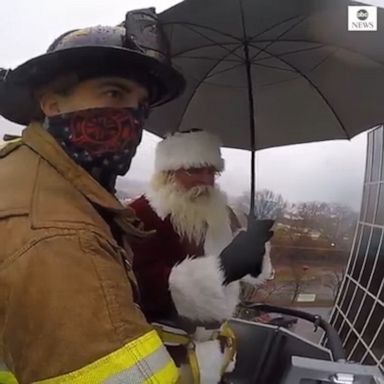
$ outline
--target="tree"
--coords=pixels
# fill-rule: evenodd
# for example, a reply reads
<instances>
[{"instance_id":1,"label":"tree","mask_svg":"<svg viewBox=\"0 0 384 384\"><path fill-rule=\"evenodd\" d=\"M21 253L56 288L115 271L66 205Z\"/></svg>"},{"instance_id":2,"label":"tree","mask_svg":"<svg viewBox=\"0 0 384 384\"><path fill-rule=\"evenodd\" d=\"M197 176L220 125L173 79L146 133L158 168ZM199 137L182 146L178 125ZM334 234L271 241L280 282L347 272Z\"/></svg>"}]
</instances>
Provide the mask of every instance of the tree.
<instances>
[{"instance_id":1,"label":"tree","mask_svg":"<svg viewBox=\"0 0 384 384\"><path fill-rule=\"evenodd\" d=\"M333 271L328 271L328 273L323 276L323 285L331 290L332 296L333 301L335 302L338 294L341 288L344 276L344 270L331 270Z\"/></svg>"},{"instance_id":2,"label":"tree","mask_svg":"<svg viewBox=\"0 0 384 384\"><path fill-rule=\"evenodd\" d=\"M333 247L349 249L353 236L354 229L359 215L349 207L336 203L314 202L304 202L306 203L301 203L296 206L297 212L301 219L295 224L303 230L310 230L318 232L322 238L328 242Z\"/></svg>"},{"instance_id":3,"label":"tree","mask_svg":"<svg viewBox=\"0 0 384 384\"><path fill-rule=\"evenodd\" d=\"M292 288L292 297L291 301L293 305L296 302L298 297L302 292L307 285L307 282L309 267L305 265L299 265L295 262L293 258L291 258L291 268L292 278L290 282L290 284Z\"/></svg>"},{"instance_id":4,"label":"tree","mask_svg":"<svg viewBox=\"0 0 384 384\"><path fill-rule=\"evenodd\" d=\"M255 196L255 211L257 219L275 219L279 218L282 214L287 204L286 203L281 194L279 194L267 189L256 191ZM250 207L250 192L245 192L238 198L237 203L237 208L245 214L248 214Z\"/></svg>"}]
</instances>

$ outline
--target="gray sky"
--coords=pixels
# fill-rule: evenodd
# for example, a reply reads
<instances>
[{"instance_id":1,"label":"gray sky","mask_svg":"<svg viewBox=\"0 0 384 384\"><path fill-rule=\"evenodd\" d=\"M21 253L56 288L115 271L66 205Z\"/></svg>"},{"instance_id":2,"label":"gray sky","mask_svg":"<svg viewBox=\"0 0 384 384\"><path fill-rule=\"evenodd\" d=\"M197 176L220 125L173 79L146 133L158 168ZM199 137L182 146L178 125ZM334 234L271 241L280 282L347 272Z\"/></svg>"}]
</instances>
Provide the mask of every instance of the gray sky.
<instances>
[{"instance_id":1,"label":"gray sky","mask_svg":"<svg viewBox=\"0 0 384 384\"><path fill-rule=\"evenodd\" d=\"M291 201L312 200L336 201L351 205L358 210L360 204L365 158L366 135L362 134L350 142L339 141L300 145L261 151L258 155L258 187L269 188L280 193ZM98 24L113 25L123 20L126 10L154 6L160 11L179 2L175 0L65 0L58 1L48 0L3 0L1 4L0 21L0 67L13 67L34 56L41 54L56 37L67 30ZM242 151L225 149L224 154L227 168L220 180L223 189L232 195L239 195L249 187L249 153ZM127 179L137 179L145 181L149 178L153 168L153 154L157 139L154 135L146 134ZM21 127L11 124L0 118L0 135L20 132ZM384 4L384 0L372 0L365 3Z\"/></svg>"}]
</instances>

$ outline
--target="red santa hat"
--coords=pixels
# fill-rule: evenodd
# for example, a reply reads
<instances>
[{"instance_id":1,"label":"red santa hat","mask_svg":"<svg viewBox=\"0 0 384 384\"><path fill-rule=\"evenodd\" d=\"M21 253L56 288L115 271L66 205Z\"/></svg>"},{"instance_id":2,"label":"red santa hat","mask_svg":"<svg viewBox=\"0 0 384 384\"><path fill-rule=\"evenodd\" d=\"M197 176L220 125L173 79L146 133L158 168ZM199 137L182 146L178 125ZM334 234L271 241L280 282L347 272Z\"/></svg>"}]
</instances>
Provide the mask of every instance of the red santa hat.
<instances>
[{"instance_id":1,"label":"red santa hat","mask_svg":"<svg viewBox=\"0 0 384 384\"><path fill-rule=\"evenodd\" d=\"M196 129L184 132L177 132L169 135L162 141L158 145L156 149L155 168L155 172L172 171L184 168L185 169L212 166L216 168L219 172L224 170L224 160L221 155L221 148L222 143L218 137L205 131Z\"/></svg>"}]
</instances>

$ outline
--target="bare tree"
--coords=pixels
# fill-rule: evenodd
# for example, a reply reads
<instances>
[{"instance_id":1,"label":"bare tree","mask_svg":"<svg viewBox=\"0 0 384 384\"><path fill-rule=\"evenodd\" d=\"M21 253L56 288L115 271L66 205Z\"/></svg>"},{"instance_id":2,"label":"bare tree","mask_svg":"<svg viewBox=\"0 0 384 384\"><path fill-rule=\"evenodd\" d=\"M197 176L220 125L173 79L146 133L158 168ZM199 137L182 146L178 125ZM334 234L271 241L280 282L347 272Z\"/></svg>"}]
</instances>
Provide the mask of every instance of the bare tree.
<instances>
[{"instance_id":1,"label":"bare tree","mask_svg":"<svg viewBox=\"0 0 384 384\"><path fill-rule=\"evenodd\" d=\"M280 217L284 210L287 205L281 194L279 194L267 189L262 190L255 192L255 211L257 219L267 219L265 218L274 219ZM237 201L237 208L241 211L247 214L249 212L250 202L250 196L249 192L245 192Z\"/></svg>"},{"instance_id":2,"label":"bare tree","mask_svg":"<svg viewBox=\"0 0 384 384\"><path fill-rule=\"evenodd\" d=\"M332 270L325 274L323 278L323 285L331 290L333 301L335 301L339 292L340 291L344 276L344 270Z\"/></svg>"},{"instance_id":3,"label":"bare tree","mask_svg":"<svg viewBox=\"0 0 384 384\"><path fill-rule=\"evenodd\" d=\"M301 265L294 261L294 257L290 257L290 263L292 278L289 283L292 288L292 297L291 301L293 305L296 302L298 297L302 292L307 285L308 271L311 269L305 265Z\"/></svg>"}]
</instances>

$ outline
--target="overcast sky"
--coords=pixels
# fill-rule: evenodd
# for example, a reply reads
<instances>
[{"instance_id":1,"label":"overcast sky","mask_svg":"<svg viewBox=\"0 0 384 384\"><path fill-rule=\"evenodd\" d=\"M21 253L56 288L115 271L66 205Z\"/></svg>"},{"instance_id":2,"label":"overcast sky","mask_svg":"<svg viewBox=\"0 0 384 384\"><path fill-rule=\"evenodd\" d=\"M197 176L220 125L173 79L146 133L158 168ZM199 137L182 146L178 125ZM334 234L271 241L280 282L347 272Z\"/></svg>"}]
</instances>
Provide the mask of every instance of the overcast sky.
<instances>
[{"instance_id":1,"label":"overcast sky","mask_svg":"<svg viewBox=\"0 0 384 384\"><path fill-rule=\"evenodd\" d=\"M342 202L359 209L365 161L366 135L362 134L350 142L344 141L327 142L292 146L261 151L258 155L258 187L269 188L280 193L290 201L317 200ZM68 30L97 24L112 25L122 21L127 10L152 6L161 11L178 2L173 0L35 0L2 0L0 16L0 67L14 67L32 57L43 53L51 42L59 35ZM238 195L249 188L249 153L243 151L226 149L224 153L227 169L219 180L222 186L230 195ZM145 181L149 178L153 168L153 154L157 139L154 135L146 134L140 149L134 161L133 166L126 178ZM20 132L21 128L0 118L0 135ZM371 0L376 5L383 5L383 0Z\"/></svg>"}]
</instances>

